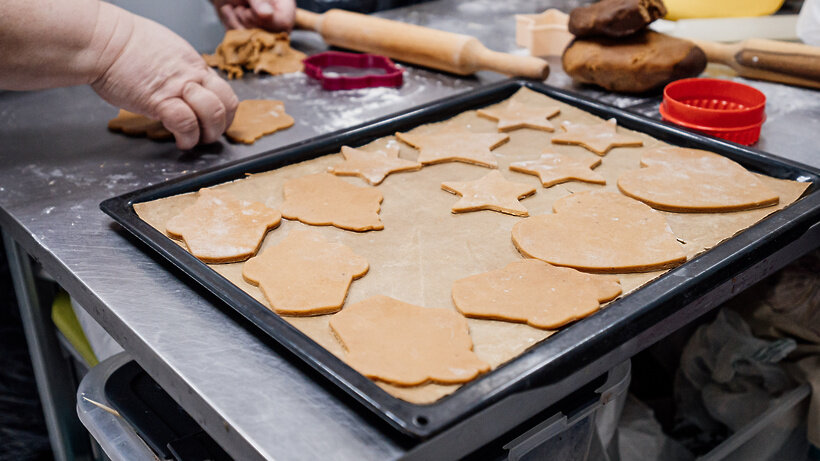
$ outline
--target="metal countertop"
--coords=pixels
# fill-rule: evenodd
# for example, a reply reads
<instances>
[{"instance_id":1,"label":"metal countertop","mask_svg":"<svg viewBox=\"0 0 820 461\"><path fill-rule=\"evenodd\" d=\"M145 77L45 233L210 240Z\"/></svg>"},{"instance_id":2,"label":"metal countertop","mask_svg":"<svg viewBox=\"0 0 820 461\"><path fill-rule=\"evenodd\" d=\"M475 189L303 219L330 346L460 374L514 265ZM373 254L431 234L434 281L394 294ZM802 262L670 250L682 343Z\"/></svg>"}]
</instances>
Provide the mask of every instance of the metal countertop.
<instances>
[{"instance_id":1,"label":"metal countertop","mask_svg":"<svg viewBox=\"0 0 820 461\"><path fill-rule=\"evenodd\" d=\"M231 83L240 98L281 98L297 125L249 146L222 143L182 154L172 143L161 143L109 133L105 123L118 112L84 86L36 92L0 92L0 225L32 255L111 335L237 459L393 459L405 451L403 443L363 410L349 406L347 398L325 387L312 371L287 357L287 353L174 269L116 227L97 207L102 200L183 174L221 164L351 126L503 78L495 73L480 73L477 78L460 78L408 67L403 88L325 92L301 73L272 78L252 76ZM491 49L523 52L514 45L514 14L539 12L555 6L568 11L578 2L538 1L471 1L442 0L381 13L381 16L477 36ZM820 96L814 91L744 80L766 93L768 118L757 148L820 167ZM659 99L610 95L591 89L579 89L586 94L623 107L639 104L637 111L653 114ZM295 47L311 53L325 48L316 33L296 32L293 38ZM556 61L551 61L552 73L547 83L566 88L573 86Z\"/></svg>"}]
</instances>

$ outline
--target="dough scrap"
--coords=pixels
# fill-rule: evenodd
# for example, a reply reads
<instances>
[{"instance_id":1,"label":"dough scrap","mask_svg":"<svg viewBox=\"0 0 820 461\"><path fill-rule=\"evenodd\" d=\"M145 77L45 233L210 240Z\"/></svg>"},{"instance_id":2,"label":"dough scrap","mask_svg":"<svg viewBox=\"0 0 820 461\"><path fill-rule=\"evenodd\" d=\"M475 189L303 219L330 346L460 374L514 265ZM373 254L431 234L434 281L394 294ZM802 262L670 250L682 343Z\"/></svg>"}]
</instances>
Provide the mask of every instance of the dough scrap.
<instances>
[{"instance_id":1,"label":"dough scrap","mask_svg":"<svg viewBox=\"0 0 820 461\"><path fill-rule=\"evenodd\" d=\"M348 306L330 319L330 327L346 350L346 363L369 378L403 386L414 386L429 382L452 384L468 382L480 374L489 371L490 366L475 355L466 318L449 309L419 307L386 296L378 295Z\"/></svg>"},{"instance_id":2,"label":"dough scrap","mask_svg":"<svg viewBox=\"0 0 820 461\"><path fill-rule=\"evenodd\" d=\"M301 72L303 68L302 61L306 55L290 47L290 38L287 32L272 33L259 29L236 29L226 31L225 37L212 55L204 54L203 58L209 66L218 68L226 72L229 79L240 78L244 75L243 69L252 70L256 73L263 71L273 75L296 72Z\"/></svg>"},{"instance_id":3,"label":"dough scrap","mask_svg":"<svg viewBox=\"0 0 820 461\"><path fill-rule=\"evenodd\" d=\"M239 103L234 120L225 133L228 138L233 141L248 144L252 144L261 137L290 127L294 124L294 119L286 113L283 102L275 100L244 100Z\"/></svg>"},{"instance_id":4,"label":"dough scrap","mask_svg":"<svg viewBox=\"0 0 820 461\"><path fill-rule=\"evenodd\" d=\"M318 232L308 229L294 229L280 243L267 249L260 255L249 260L243 265L242 274L245 280L259 287L270 304L273 311L281 315L308 316L332 313L341 309L352 281L363 276L368 272L369 266L366 259L354 253L348 246L338 243L330 243Z\"/></svg>"},{"instance_id":5,"label":"dough scrap","mask_svg":"<svg viewBox=\"0 0 820 461\"><path fill-rule=\"evenodd\" d=\"M429 134L396 133L396 137L403 142L419 150L418 162L426 165L447 162L463 162L496 169L498 164L491 151L509 140L509 135L494 133L476 133L463 129L444 128L435 133Z\"/></svg>"},{"instance_id":6,"label":"dough scrap","mask_svg":"<svg viewBox=\"0 0 820 461\"><path fill-rule=\"evenodd\" d=\"M600 174L591 170L601 164L601 158L595 158L583 160L553 152L546 151L536 160L523 161L510 163L509 169L518 172L538 176L543 186L548 187L568 181L575 180L597 184L606 184L605 178Z\"/></svg>"},{"instance_id":7,"label":"dough scrap","mask_svg":"<svg viewBox=\"0 0 820 461\"><path fill-rule=\"evenodd\" d=\"M386 176L394 172L409 171L415 171L422 168L421 163L399 158L399 146L389 146L382 150L370 151L343 146L340 153L344 156L345 161L330 168L331 172L337 175L358 176L372 185L379 185Z\"/></svg>"},{"instance_id":8,"label":"dough scrap","mask_svg":"<svg viewBox=\"0 0 820 461\"><path fill-rule=\"evenodd\" d=\"M477 112L478 115L498 122L498 131L505 132L523 128L528 128L550 132L554 132L554 127L549 119L559 114L560 108L556 106L541 107L517 101L513 99L503 106L489 109L479 109Z\"/></svg>"},{"instance_id":9,"label":"dough scrap","mask_svg":"<svg viewBox=\"0 0 820 461\"><path fill-rule=\"evenodd\" d=\"M622 292L617 276L586 274L573 269L557 267L535 259L529 259L510 263L503 269L475 275L455 281L452 290L452 297L458 311L467 317L526 323L532 327L544 329L555 329L596 312L602 303L616 298Z\"/></svg>"},{"instance_id":10,"label":"dough scrap","mask_svg":"<svg viewBox=\"0 0 820 461\"><path fill-rule=\"evenodd\" d=\"M166 231L171 237L183 240L191 253L205 263L225 263L243 261L256 253L266 233L279 225L281 218L280 212L257 202L251 202L237 199L228 192L211 189L200 189L195 203L169 220L166 226Z\"/></svg>"},{"instance_id":11,"label":"dough scrap","mask_svg":"<svg viewBox=\"0 0 820 461\"><path fill-rule=\"evenodd\" d=\"M614 118L600 123L588 125L573 123L566 121L561 124L563 133L553 136L551 142L557 144L564 144L579 145L603 157L608 151L614 147L638 147L644 145L641 139L628 135L618 134L616 130L617 123Z\"/></svg>"},{"instance_id":12,"label":"dough scrap","mask_svg":"<svg viewBox=\"0 0 820 461\"><path fill-rule=\"evenodd\" d=\"M533 216L515 224L512 231L513 243L523 255L541 260L556 265L592 272L626 273L631 272L645 272L675 267L686 262L686 256L680 244L670 229L663 215L643 203L616 193L605 191L575 193L557 200L553 205L554 214Z\"/></svg>"},{"instance_id":13,"label":"dough scrap","mask_svg":"<svg viewBox=\"0 0 820 461\"><path fill-rule=\"evenodd\" d=\"M130 136L145 136L150 139L159 140L169 140L174 138L173 134L163 126L161 122L144 116L120 109L118 115L108 122L108 129L117 132L121 132Z\"/></svg>"},{"instance_id":14,"label":"dough scrap","mask_svg":"<svg viewBox=\"0 0 820 461\"><path fill-rule=\"evenodd\" d=\"M446 182L441 184L442 189L462 197L452 208L453 213L469 212L483 210L490 210L517 216L529 216L526 208L518 200L536 193L536 188L526 184L512 182L504 178L497 169L477 180L465 182Z\"/></svg>"},{"instance_id":15,"label":"dough scrap","mask_svg":"<svg viewBox=\"0 0 820 461\"><path fill-rule=\"evenodd\" d=\"M641 201L656 209L677 212L724 212L745 210L776 205L779 200L779 196L754 175L732 160L714 153L701 150L667 146L651 150L642 155L641 164L644 168L625 172L618 179L618 187L626 195Z\"/></svg>"},{"instance_id":16,"label":"dough scrap","mask_svg":"<svg viewBox=\"0 0 820 461\"><path fill-rule=\"evenodd\" d=\"M281 207L283 217L312 225L330 225L343 229L362 232L372 230L380 230L384 228L379 216L380 207L383 197L379 190L370 186L361 187L352 185L330 173L319 173L301 177L287 181L283 187L285 200Z\"/></svg>"}]
</instances>

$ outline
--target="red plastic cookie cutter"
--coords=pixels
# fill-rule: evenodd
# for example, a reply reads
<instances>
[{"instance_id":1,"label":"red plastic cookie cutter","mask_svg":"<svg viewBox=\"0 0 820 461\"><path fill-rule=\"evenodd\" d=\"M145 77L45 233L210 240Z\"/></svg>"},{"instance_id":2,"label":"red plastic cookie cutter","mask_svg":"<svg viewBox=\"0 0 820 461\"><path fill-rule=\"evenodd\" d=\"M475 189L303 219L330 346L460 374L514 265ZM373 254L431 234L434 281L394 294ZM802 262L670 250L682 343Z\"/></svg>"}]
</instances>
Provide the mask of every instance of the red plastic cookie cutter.
<instances>
[{"instance_id":1,"label":"red plastic cookie cutter","mask_svg":"<svg viewBox=\"0 0 820 461\"><path fill-rule=\"evenodd\" d=\"M376 87L400 87L403 82L403 72L388 57L377 55L327 51L309 57L303 60L305 73L309 76L320 81L324 90L343 90ZM337 76L325 75L324 69L337 66L364 69L382 69L386 73L352 76L341 75Z\"/></svg>"}]
</instances>

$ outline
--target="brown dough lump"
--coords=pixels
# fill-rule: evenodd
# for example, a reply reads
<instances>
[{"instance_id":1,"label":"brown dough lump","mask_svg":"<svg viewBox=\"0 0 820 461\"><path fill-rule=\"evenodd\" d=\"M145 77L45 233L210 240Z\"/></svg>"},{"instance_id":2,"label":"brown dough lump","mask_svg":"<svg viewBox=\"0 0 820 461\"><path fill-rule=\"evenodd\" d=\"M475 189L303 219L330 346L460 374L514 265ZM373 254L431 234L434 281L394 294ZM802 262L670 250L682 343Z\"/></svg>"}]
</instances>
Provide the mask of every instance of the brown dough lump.
<instances>
[{"instance_id":1,"label":"brown dough lump","mask_svg":"<svg viewBox=\"0 0 820 461\"><path fill-rule=\"evenodd\" d=\"M616 37L624 37L642 30L652 22L666 15L667 11L665 6L661 0L603 0L593 4L576 8L571 12L568 26L570 32L577 37L601 36Z\"/></svg>"},{"instance_id":2,"label":"brown dough lump","mask_svg":"<svg viewBox=\"0 0 820 461\"><path fill-rule=\"evenodd\" d=\"M212 55L205 54L203 57L209 66L218 68L226 72L229 79L240 78L244 75L243 69L258 73L263 71L275 75L303 71L302 61L307 55L291 48L289 35L285 32L275 33L268 32L261 29L236 29L227 31L223 40Z\"/></svg>"}]
</instances>

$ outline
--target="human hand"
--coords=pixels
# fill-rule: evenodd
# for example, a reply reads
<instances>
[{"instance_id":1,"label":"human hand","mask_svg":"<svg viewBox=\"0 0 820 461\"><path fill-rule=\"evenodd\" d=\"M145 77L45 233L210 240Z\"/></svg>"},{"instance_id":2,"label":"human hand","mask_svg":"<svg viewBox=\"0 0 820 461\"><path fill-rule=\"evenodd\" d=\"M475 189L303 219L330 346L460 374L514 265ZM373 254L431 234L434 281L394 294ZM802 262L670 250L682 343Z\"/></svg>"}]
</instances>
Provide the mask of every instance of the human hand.
<instances>
[{"instance_id":1,"label":"human hand","mask_svg":"<svg viewBox=\"0 0 820 461\"><path fill-rule=\"evenodd\" d=\"M227 29L244 29L259 28L270 31L290 31L294 25L296 4L294 0L211 0L222 22Z\"/></svg>"},{"instance_id":2,"label":"human hand","mask_svg":"<svg viewBox=\"0 0 820 461\"><path fill-rule=\"evenodd\" d=\"M183 39L166 28L150 20L132 14L101 1L98 20L117 25L108 37L95 37L100 52L95 77L90 85L101 97L115 106L159 120L174 134L177 146L183 150L193 148L198 142L209 143L217 141L232 121L238 104L238 99L229 85L205 64L201 56Z\"/></svg>"}]
</instances>

